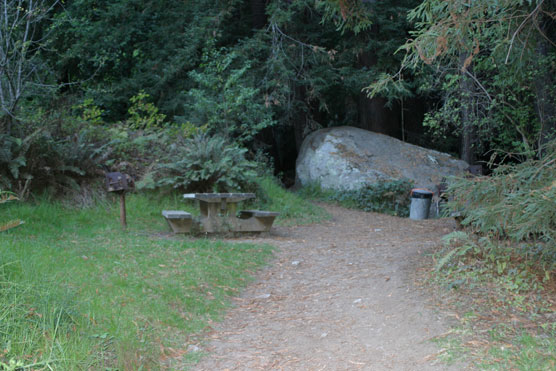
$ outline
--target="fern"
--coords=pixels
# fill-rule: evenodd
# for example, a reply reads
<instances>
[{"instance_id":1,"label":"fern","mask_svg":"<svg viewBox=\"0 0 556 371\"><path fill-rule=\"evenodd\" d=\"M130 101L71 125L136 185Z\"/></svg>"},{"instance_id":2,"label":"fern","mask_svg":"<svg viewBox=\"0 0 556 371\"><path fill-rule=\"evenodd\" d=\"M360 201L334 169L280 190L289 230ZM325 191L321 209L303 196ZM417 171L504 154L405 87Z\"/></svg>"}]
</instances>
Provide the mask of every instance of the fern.
<instances>
[{"instance_id":1,"label":"fern","mask_svg":"<svg viewBox=\"0 0 556 371\"><path fill-rule=\"evenodd\" d=\"M185 139L182 143L175 143L171 146L166 158L161 164L157 165L142 178L137 184L137 188L161 188L168 187L193 192L225 192L255 188L255 181L256 175L255 164L245 159L246 149L227 143L225 138L218 136L209 136L205 134L199 134L193 137Z\"/></svg>"}]
</instances>

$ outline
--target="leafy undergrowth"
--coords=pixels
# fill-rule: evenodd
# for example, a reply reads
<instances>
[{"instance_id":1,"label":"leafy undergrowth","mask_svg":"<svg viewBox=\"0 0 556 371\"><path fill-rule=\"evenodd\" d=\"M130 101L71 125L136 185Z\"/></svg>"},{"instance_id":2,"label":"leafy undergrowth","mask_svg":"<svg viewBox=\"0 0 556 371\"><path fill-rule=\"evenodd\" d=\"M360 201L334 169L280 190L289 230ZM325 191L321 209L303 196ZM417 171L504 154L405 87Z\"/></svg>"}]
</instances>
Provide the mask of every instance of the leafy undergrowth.
<instances>
[{"instance_id":1,"label":"leafy undergrowth","mask_svg":"<svg viewBox=\"0 0 556 371\"><path fill-rule=\"evenodd\" d=\"M271 253L270 246L225 243L203 239L194 240L186 236L169 237L168 228L160 214L162 209L188 209L179 198L157 198L131 194L127 201L129 227L126 233L119 226L119 207L116 199L110 199L91 208L80 210L65 208L61 204L42 199L33 205L20 203L4 205L2 218L26 220L25 226L2 233L0 241L0 371L22 367L37 369L154 369L167 367L181 369L199 354L189 351L188 345L194 343L194 336L220 317L230 297L249 282L250 275L267 260Z\"/></svg>"},{"instance_id":2,"label":"leafy undergrowth","mask_svg":"<svg viewBox=\"0 0 556 371\"><path fill-rule=\"evenodd\" d=\"M359 189L351 190L338 190L324 189L318 184L314 184L303 187L297 192L300 196L321 201L337 203L347 208L351 208L366 211L378 212L396 216L409 217L410 192L413 184L408 180L402 179L403 180L388 181L367 185Z\"/></svg>"},{"instance_id":3,"label":"leafy undergrowth","mask_svg":"<svg viewBox=\"0 0 556 371\"><path fill-rule=\"evenodd\" d=\"M430 276L430 280L442 302L455 312L454 316L460 323L450 334L437 340L443 349L442 356L445 360L459 359L466 354L479 369L506 370L553 370L556 366L556 290L554 257L546 253L543 245L533 243L502 241L485 237L479 238L460 230L445 237L445 247L434 255L435 267Z\"/></svg>"},{"instance_id":4,"label":"leafy undergrowth","mask_svg":"<svg viewBox=\"0 0 556 371\"><path fill-rule=\"evenodd\" d=\"M467 350L479 368L501 370L515 369L528 370L556 370L556 175L556 140L546 146L543 159L529 160L523 163L499 166L490 177L453 179L448 191L451 209L461 214L461 222L468 230L453 233L445 237L445 248L437 253L432 280L438 285L447 289L438 292L449 292L448 301L456 310L461 326L444 343L447 355L453 355Z\"/></svg>"}]
</instances>

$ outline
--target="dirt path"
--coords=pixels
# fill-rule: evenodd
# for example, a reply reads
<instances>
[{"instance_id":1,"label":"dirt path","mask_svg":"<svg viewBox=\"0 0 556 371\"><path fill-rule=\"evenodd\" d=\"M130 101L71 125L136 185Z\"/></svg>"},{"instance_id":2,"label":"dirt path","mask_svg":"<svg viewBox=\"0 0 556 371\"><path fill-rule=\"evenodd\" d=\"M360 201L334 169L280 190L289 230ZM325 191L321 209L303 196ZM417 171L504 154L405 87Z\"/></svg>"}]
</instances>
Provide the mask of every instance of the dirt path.
<instances>
[{"instance_id":1,"label":"dirt path","mask_svg":"<svg viewBox=\"0 0 556 371\"><path fill-rule=\"evenodd\" d=\"M438 243L440 236L452 230L453 224L448 220L413 221L384 215L347 210L339 207L325 206L333 217L332 221L318 225L290 228L277 228L270 236L248 240L255 242L265 242L277 247L275 260L257 276L257 280L244 291L221 324L217 324L202 348L209 353L194 369L199 370L443 370L450 368L437 362L435 356L439 349L428 340L447 331L449 325L427 303L424 293L415 288L412 278L418 261L426 250ZM462 368L453 366L454 371Z\"/></svg>"}]
</instances>

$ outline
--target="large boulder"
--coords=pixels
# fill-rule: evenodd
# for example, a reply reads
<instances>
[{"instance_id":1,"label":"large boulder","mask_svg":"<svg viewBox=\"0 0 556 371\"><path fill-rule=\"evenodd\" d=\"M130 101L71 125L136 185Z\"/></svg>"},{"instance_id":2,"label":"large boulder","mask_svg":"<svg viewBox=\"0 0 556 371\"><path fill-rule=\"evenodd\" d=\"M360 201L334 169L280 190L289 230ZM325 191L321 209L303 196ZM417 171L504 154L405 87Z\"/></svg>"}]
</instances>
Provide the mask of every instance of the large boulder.
<instances>
[{"instance_id":1,"label":"large boulder","mask_svg":"<svg viewBox=\"0 0 556 371\"><path fill-rule=\"evenodd\" d=\"M447 154L413 145L385 135L351 127L336 127L317 131L309 135L302 144L296 165L296 183L303 185L318 183L325 189L355 189L360 188L366 184L405 178L413 181L416 187L425 188L435 191L442 178L451 175L462 174L469 166L466 162L457 159Z\"/></svg>"}]
</instances>

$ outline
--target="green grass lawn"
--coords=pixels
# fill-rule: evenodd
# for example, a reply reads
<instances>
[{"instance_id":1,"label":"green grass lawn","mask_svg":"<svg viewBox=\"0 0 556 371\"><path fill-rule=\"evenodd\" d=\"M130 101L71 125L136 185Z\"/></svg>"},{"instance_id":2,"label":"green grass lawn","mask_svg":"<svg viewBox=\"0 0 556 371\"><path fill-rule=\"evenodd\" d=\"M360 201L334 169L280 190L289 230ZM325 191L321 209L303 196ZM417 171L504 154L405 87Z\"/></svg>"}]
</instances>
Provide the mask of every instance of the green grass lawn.
<instances>
[{"instance_id":1,"label":"green grass lawn","mask_svg":"<svg viewBox=\"0 0 556 371\"><path fill-rule=\"evenodd\" d=\"M129 229L123 232L119 224L119 207L116 199L99 202L96 207L80 210L63 207L60 203L43 199L30 203L17 202L1 205L0 223L17 218L25 221L24 225L0 234L0 369L17 369L16 365L37 369L153 369L168 367L181 369L200 355L185 351L210 323L219 320L231 297L248 283L251 275L268 260L272 253L271 246L240 243L226 243L197 236L173 236L160 213L164 209L179 209L194 212L196 206L184 202L178 197L160 197L131 194L127 199ZM295 221L295 214L323 213L297 198L286 201L272 201L279 191L275 190L266 204L293 210L281 222ZM309 221L320 218L309 215Z\"/></svg>"}]
</instances>

